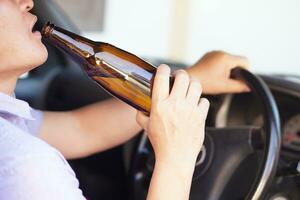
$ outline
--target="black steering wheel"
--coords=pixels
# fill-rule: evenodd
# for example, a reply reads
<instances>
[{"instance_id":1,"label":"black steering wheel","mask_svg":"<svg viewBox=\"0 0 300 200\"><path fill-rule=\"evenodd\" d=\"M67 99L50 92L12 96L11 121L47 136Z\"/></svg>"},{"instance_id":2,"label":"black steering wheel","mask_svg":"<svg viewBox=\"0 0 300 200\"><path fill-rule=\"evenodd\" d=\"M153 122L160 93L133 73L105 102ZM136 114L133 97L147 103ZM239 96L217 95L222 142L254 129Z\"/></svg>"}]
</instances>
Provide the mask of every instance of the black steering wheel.
<instances>
[{"instance_id":1,"label":"black steering wheel","mask_svg":"<svg viewBox=\"0 0 300 200\"><path fill-rule=\"evenodd\" d=\"M234 68L231 74L232 78L238 79L244 82L250 87L252 92L258 97L263 107L262 113L263 115L264 125L260 128L252 126L248 127L222 128L207 128L203 149L199 155L195 169L190 197L191 200L198 199L210 200L229 199L223 196L224 190L228 184L232 184L231 179L245 159L256 152L261 152L259 163L255 178L252 179L250 187L246 192L242 198L234 195L230 195L230 200L239 199L255 200L262 199L275 174L280 151L281 141L280 124L279 113L274 98L269 89L262 79L246 70L241 68ZM149 141L145 135L143 135L135 152L131 169L132 192L134 200L139 200L146 199L147 192L154 164L154 154Z\"/></svg>"}]
</instances>

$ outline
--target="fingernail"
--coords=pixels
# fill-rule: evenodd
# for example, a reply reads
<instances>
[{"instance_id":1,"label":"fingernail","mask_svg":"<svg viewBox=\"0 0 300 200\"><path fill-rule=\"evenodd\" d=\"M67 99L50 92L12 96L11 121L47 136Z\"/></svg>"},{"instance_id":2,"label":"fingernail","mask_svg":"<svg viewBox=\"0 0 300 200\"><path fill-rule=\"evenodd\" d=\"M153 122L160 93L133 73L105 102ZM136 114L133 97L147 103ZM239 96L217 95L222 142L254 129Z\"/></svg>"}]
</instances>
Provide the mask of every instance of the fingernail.
<instances>
[{"instance_id":1,"label":"fingernail","mask_svg":"<svg viewBox=\"0 0 300 200\"><path fill-rule=\"evenodd\" d=\"M251 92L251 89L248 87L247 86L244 90L244 92Z\"/></svg>"},{"instance_id":2,"label":"fingernail","mask_svg":"<svg viewBox=\"0 0 300 200\"><path fill-rule=\"evenodd\" d=\"M170 67L169 66L165 64L162 64L158 67L165 72L169 72L170 71Z\"/></svg>"}]
</instances>

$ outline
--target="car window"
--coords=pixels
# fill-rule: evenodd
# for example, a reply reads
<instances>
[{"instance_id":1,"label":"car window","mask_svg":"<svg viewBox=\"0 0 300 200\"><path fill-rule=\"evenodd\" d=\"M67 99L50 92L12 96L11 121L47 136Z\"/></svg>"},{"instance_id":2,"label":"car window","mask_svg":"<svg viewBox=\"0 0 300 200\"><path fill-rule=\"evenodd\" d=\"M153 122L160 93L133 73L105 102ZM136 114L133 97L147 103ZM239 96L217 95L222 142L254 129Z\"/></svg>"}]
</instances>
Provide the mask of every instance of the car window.
<instances>
[{"instance_id":1,"label":"car window","mask_svg":"<svg viewBox=\"0 0 300 200\"><path fill-rule=\"evenodd\" d=\"M56 0L57 4L61 7L73 22L79 29L82 32L99 32L103 30L104 15L105 9L105 0Z\"/></svg>"},{"instance_id":2,"label":"car window","mask_svg":"<svg viewBox=\"0 0 300 200\"><path fill-rule=\"evenodd\" d=\"M236 0L167 0L163 1L159 0L144 1L136 0L111 0L107 1L101 0L57 0L73 21L82 31L83 35L97 41L108 42L143 57L159 58L191 64L195 62L208 51L215 50L223 50L235 54L243 55L249 58L254 72L267 73L287 73L300 75L300 53L299 49L300 43L300 0L283 1L275 0L248 0L244 1Z\"/></svg>"}]
</instances>

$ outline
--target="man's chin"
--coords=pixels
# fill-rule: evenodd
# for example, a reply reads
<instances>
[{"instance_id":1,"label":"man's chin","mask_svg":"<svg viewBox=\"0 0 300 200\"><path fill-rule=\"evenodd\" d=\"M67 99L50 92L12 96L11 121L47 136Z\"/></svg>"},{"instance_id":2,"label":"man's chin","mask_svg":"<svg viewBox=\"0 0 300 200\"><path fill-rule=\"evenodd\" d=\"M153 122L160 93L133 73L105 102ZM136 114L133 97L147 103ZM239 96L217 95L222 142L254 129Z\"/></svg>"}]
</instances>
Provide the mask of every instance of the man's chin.
<instances>
[{"instance_id":1,"label":"man's chin","mask_svg":"<svg viewBox=\"0 0 300 200\"><path fill-rule=\"evenodd\" d=\"M43 44L43 55L41 57L41 63L38 65L41 65L45 63L47 61L48 57L48 53L47 49Z\"/></svg>"},{"instance_id":2,"label":"man's chin","mask_svg":"<svg viewBox=\"0 0 300 200\"><path fill-rule=\"evenodd\" d=\"M37 57L34 59L31 60L35 62L32 62L28 65L27 66L26 72L25 73L30 71L40 66L46 62L48 57L48 52L46 51L44 52L42 53L44 54L39 54L38 56L40 57Z\"/></svg>"},{"instance_id":3,"label":"man's chin","mask_svg":"<svg viewBox=\"0 0 300 200\"><path fill-rule=\"evenodd\" d=\"M34 60L36 61L34 65L36 66L34 67L37 67L43 64L47 61L48 57L48 52L45 46L43 44L42 47L37 55L39 56Z\"/></svg>"}]
</instances>

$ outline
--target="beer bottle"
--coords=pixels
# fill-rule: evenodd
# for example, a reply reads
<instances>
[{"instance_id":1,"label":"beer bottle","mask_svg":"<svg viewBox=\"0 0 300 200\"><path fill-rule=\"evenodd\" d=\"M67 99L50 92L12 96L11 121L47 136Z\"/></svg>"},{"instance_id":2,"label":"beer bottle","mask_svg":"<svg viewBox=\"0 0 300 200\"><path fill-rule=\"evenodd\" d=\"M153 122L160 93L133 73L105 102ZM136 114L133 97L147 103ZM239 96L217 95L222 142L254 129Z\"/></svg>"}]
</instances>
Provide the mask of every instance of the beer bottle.
<instances>
[{"instance_id":1,"label":"beer bottle","mask_svg":"<svg viewBox=\"0 0 300 200\"><path fill-rule=\"evenodd\" d=\"M93 41L68 31L54 25L47 21L41 32L43 37L47 39L52 44L69 55L79 64L89 77L105 89L109 93L137 109L149 114L151 106L151 92L153 81L156 71L156 67L131 53L128 52L107 43ZM174 78L170 76L170 85L172 85Z\"/></svg>"}]
</instances>

